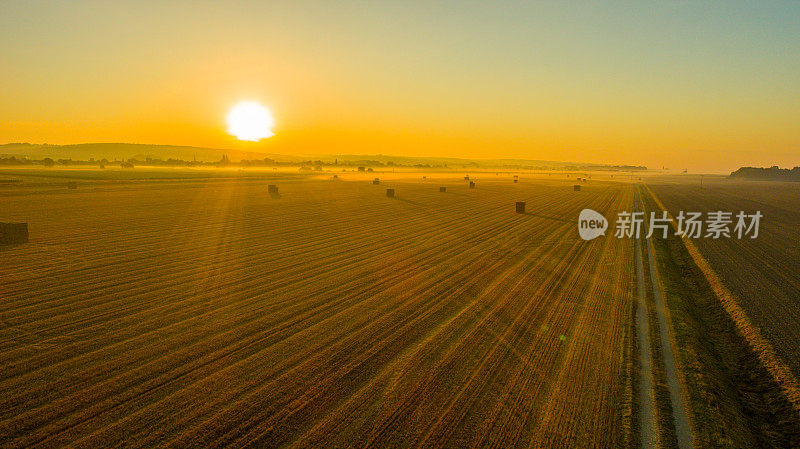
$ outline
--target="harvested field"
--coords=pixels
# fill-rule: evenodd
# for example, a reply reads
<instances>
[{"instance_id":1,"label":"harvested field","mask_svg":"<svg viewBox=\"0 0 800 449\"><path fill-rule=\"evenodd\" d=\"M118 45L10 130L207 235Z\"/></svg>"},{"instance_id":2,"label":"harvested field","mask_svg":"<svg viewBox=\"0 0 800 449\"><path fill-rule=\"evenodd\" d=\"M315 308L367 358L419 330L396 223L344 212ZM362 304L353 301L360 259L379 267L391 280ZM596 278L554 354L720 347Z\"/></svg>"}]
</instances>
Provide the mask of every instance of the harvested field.
<instances>
[{"instance_id":1,"label":"harvested field","mask_svg":"<svg viewBox=\"0 0 800 449\"><path fill-rule=\"evenodd\" d=\"M699 248L722 246L723 240L685 239L672 235L667 239L654 239L666 294L666 302L672 317L672 331L689 407L696 447L798 447L800 443L800 416L797 398L797 382L790 367L793 359L786 360L778 352L779 343L765 331L766 327L755 320L740 298L741 291L735 293L729 286L735 283L719 275L712 265L713 251L700 252ZM660 183L654 183L652 190L648 190L647 201L649 210L673 209L663 204L653 192L665 187ZM752 260L732 259L728 262L736 264L737 269L727 271L741 277L750 277ZM759 192L748 192L748 188L763 188L767 185L729 185L730 190L758 198ZM754 245L768 234L761 234L758 238L738 241L743 246ZM698 185L688 185L684 182L681 186L670 182L670 188L693 190ZM775 248L777 258L785 256L785 249ZM761 311L768 314L781 315L781 309ZM780 202L781 194L772 196L774 202ZM711 203L710 210L720 210ZM781 188L793 189L789 184ZM696 211L687 207L683 211ZM717 265L726 261L716 260Z\"/></svg>"},{"instance_id":2,"label":"harvested field","mask_svg":"<svg viewBox=\"0 0 800 449\"><path fill-rule=\"evenodd\" d=\"M784 362L789 365L796 379L800 377L800 359L797 354L800 343L800 283L800 241L797 234L800 227L800 184L783 182L734 181L723 178L706 177L702 190L698 184L665 179L650 186L653 192L673 215L680 211L707 212L721 210L735 214L741 211L752 213L760 210L762 214L759 236L755 239L748 238L694 239L693 242L714 272L731 292L752 322L767 339Z\"/></svg>"},{"instance_id":3,"label":"harvested field","mask_svg":"<svg viewBox=\"0 0 800 449\"><path fill-rule=\"evenodd\" d=\"M635 284L632 240L607 238L586 242L578 239L573 219L588 206L609 217L632 206L632 186L598 181L573 194L568 182L531 178L516 186L503 179L481 181L481 189L472 189L456 176L440 178L447 194L399 176L391 182L404 193L397 201L389 201L360 174L340 175L340 183L286 176L279 178L282 201L271 201L264 180L254 176L186 180L86 181L77 191L28 183L23 187L0 186L4 220L30 223L31 243L0 249L0 444L5 447L125 445L135 447L206 445L307 446L497 446L621 447L631 445L630 351ZM516 214L510 203L525 200L528 214Z\"/></svg>"}]
</instances>

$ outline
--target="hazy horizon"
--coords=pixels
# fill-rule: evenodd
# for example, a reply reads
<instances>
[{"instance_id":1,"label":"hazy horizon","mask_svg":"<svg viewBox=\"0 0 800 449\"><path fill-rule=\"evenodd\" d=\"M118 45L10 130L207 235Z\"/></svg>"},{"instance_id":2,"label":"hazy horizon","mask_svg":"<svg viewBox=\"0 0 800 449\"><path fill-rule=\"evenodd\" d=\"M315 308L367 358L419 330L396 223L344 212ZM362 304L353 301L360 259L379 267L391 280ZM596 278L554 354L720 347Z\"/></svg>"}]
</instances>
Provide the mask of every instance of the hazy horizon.
<instances>
[{"instance_id":1,"label":"hazy horizon","mask_svg":"<svg viewBox=\"0 0 800 449\"><path fill-rule=\"evenodd\" d=\"M401 164L425 161L444 162L464 162L489 163L482 168L499 168L501 165L491 165L492 162L523 163L541 163L579 166L584 170L588 166L644 167L649 170L675 174L689 169L684 167L650 166L635 163L623 164L616 164L593 160L556 160L521 158L440 156L436 155L414 156L399 154L369 153L323 153L287 154L238 149L145 143L123 142L86 142L71 144L61 144L18 142L0 143L0 155L21 156L37 159L31 156L43 148L37 148L31 152L15 151L3 153L3 147L17 145L24 146L61 148L66 147L80 147L100 145L112 145L154 147L168 149L182 148L184 151L193 149L206 151L204 157L175 153L161 153L150 151L136 153L130 152L125 154L83 150L82 154L63 154L65 159L81 160L96 159L125 159L139 157L151 157L163 160L171 158L188 161L193 159L203 162L215 162L220 160L223 154L230 157L231 162L239 162L244 159L257 160L265 157L274 159L278 162L300 162L306 160L345 158L386 159ZM782 166L772 163L765 163L761 165L744 165L694 170L688 170L693 174L729 174L741 168L750 167L767 168L777 166L782 169L792 169L800 164ZM46 157L56 157L51 153L36 155L40 159ZM343 161L352 161L358 159L343 159ZM209 157L209 152L220 152L214 154Z\"/></svg>"},{"instance_id":2,"label":"hazy horizon","mask_svg":"<svg viewBox=\"0 0 800 449\"><path fill-rule=\"evenodd\" d=\"M223 154L233 162L238 162L244 159L255 160L266 158L274 159L278 162L297 162L320 159L327 162L332 162L337 158L342 158L342 161L371 160L389 161L403 165L425 162L434 164L485 163L484 168L500 168L503 163L512 164L550 164L556 166L577 166L585 168L589 166L608 167L644 167L650 170L661 170L665 167L647 167L642 164L610 164L599 161L583 160L551 160L520 158L495 158L491 157L473 158L429 155L423 156L412 156L399 154L367 153L333 153L291 154L270 153L237 149L122 142L100 142L59 145L46 143L10 142L0 144L0 156L19 156L35 160L47 157L61 157L78 161L92 159L122 159L149 157L165 160L171 158L188 161L193 159L204 162L215 162L220 160ZM667 171L678 172L684 169L666 167ZM62 150L67 151L61 155L56 154Z\"/></svg>"}]
</instances>

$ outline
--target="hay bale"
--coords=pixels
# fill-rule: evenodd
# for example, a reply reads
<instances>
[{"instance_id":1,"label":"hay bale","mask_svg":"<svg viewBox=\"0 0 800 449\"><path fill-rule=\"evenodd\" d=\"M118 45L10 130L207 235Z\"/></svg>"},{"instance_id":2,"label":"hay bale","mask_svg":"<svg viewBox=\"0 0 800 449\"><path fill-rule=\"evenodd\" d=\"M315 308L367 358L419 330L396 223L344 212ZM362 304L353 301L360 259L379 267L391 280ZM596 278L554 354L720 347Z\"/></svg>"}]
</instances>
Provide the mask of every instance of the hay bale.
<instances>
[{"instance_id":1,"label":"hay bale","mask_svg":"<svg viewBox=\"0 0 800 449\"><path fill-rule=\"evenodd\" d=\"M373 185L379 185L380 183L380 182L379 178L375 178L372 182Z\"/></svg>"},{"instance_id":2,"label":"hay bale","mask_svg":"<svg viewBox=\"0 0 800 449\"><path fill-rule=\"evenodd\" d=\"M573 188L574 191L579 191L581 190L581 186L579 185L574 185Z\"/></svg>"},{"instance_id":3,"label":"hay bale","mask_svg":"<svg viewBox=\"0 0 800 449\"><path fill-rule=\"evenodd\" d=\"M333 177L333 179L338 179L338 175L336 174L334 174Z\"/></svg>"},{"instance_id":4,"label":"hay bale","mask_svg":"<svg viewBox=\"0 0 800 449\"><path fill-rule=\"evenodd\" d=\"M446 187L442 186L440 187L439 188L439 192L445 193L446 191Z\"/></svg>"},{"instance_id":5,"label":"hay bale","mask_svg":"<svg viewBox=\"0 0 800 449\"><path fill-rule=\"evenodd\" d=\"M6 245L27 243L29 239L28 228L27 223L0 223L0 245Z\"/></svg>"},{"instance_id":6,"label":"hay bale","mask_svg":"<svg viewBox=\"0 0 800 449\"><path fill-rule=\"evenodd\" d=\"M386 196L390 198L394 198L395 196L395 190L391 188L390 189L386 189Z\"/></svg>"},{"instance_id":7,"label":"hay bale","mask_svg":"<svg viewBox=\"0 0 800 449\"><path fill-rule=\"evenodd\" d=\"M524 214L525 212L526 203L524 202L516 202L516 213Z\"/></svg>"},{"instance_id":8,"label":"hay bale","mask_svg":"<svg viewBox=\"0 0 800 449\"><path fill-rule=\"evenodd\" d=\"M470 181L469 186L470 189L474 189L476 186L475 187L475 182Z\"/></svg>"}]
</instances>

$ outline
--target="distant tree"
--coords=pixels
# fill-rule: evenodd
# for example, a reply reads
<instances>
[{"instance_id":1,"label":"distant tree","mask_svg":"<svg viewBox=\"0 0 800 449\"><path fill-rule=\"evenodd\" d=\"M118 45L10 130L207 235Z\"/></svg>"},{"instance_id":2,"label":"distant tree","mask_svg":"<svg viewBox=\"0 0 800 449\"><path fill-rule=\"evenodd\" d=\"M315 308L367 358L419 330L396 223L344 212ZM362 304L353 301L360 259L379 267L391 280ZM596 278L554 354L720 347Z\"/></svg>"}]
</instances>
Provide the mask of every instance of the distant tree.
<instances>
[{"instance_id":1,"label":"distant tree","mask_svg":"<svg viewBox=\"0 0 800 449\"><path fill-rule=\"evenodd\" d=\"M43 165L46 167L51 167L55 165L55 161L53 159L49 158L45 158L44 160L43 158Z\"/></svg>"},{"instance_id":2,"label":"distant tree","mask_svg":"<svg viewBox=\"0 0 800 449\"><path fill-rule=\"evenodd\" d=\"M24 164L29 162L25 159L16 159L15 155L7 158L0 158L0 165L19 165Z\"/></svg>"},{"instance_id":3,"label":"distant tree","mask_svg":"<svg viewBox=\"0 0 800 449\"><path fill-rule=\"evenodd\" d=\"M792 169L782 169L777 166L772 166L768 168L748 167L743 167L731 173L730 177L735 178L766 179L788 181L800 181L800 167L795 167Z\"/></svg>"}]
</instances>

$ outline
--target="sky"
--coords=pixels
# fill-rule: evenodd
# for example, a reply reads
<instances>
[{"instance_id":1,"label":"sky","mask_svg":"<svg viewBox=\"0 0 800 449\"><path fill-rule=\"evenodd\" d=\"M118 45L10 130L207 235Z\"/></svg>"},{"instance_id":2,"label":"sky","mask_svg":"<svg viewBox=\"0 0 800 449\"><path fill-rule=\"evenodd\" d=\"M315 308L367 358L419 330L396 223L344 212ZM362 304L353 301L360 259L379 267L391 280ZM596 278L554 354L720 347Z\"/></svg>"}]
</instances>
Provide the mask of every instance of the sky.
<instances>
[{"instance_id":1,"label":"sky","mask_svg":"<svg viewBox=\"0 0 800 449\"><path fill-rule=\"evenodd\" d=\"M321 154L376 154L481 158L515 158L642 165L695 170L732 170L741 166L800 166L800 1L681 2L452 2L242 1L212 2L34 1L0 1L0 142L44 143L127 142L232 148L292 155ZM226 133L225 116L242 99L267 105L275 119L274 137L257 142L242 142Z\"/></svg>"}]
</instances>

